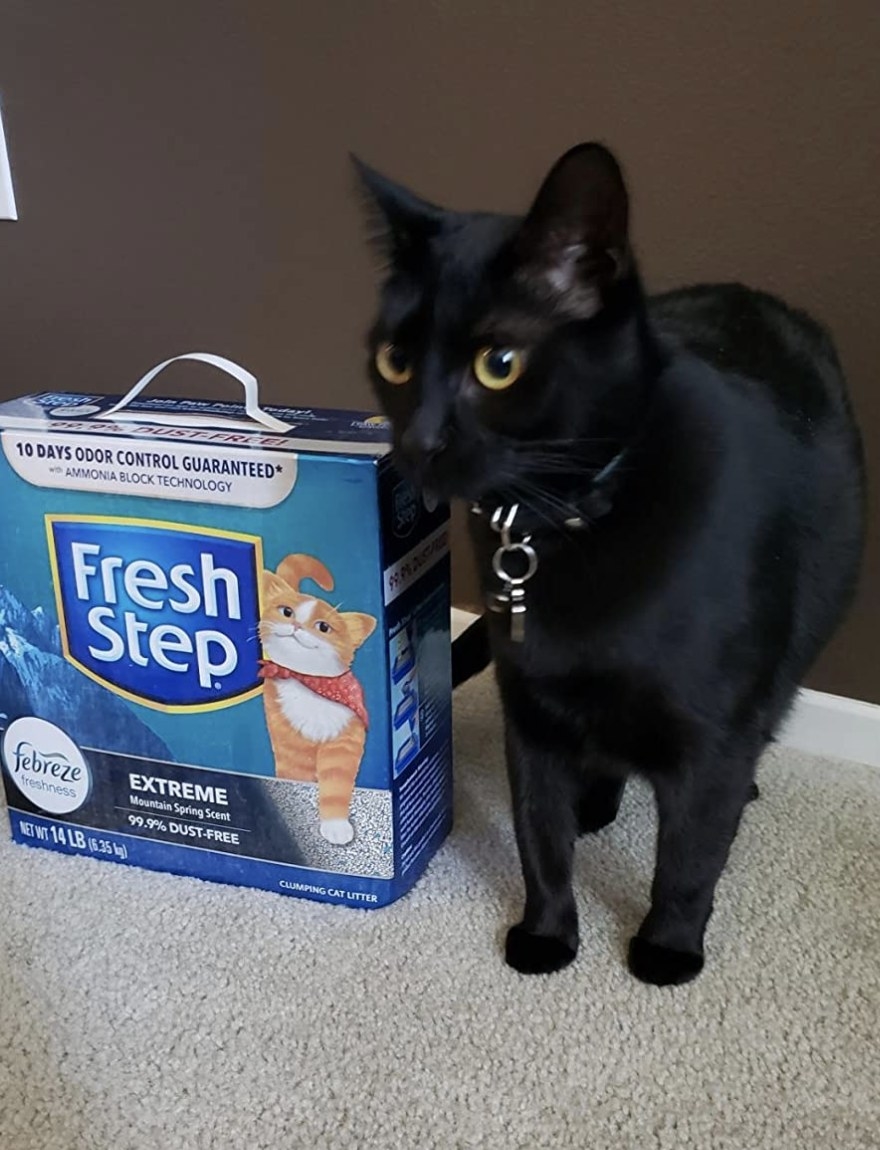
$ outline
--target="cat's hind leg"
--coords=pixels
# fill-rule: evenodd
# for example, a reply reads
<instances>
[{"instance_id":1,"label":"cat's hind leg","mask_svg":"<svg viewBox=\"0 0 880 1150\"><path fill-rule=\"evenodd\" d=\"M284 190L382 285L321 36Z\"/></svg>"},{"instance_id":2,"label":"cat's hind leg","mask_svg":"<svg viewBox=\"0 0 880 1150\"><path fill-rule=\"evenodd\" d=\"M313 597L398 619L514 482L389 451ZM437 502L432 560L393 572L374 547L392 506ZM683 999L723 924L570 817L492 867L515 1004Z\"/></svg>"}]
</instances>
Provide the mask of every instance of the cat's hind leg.
<instances>
[{"instance_id":1,"label":"cat's hind leg","mask_svg":"<svg viewBox=\"0 0 880 1150\"><path fill-rule=\"evenodd\" d=\"M613 823L616 819L626 786L626 780L619 777L595 776L586 782L577 800L577 815L578 833L581 835L595 832Z\"/></svg>"}]
</instances>

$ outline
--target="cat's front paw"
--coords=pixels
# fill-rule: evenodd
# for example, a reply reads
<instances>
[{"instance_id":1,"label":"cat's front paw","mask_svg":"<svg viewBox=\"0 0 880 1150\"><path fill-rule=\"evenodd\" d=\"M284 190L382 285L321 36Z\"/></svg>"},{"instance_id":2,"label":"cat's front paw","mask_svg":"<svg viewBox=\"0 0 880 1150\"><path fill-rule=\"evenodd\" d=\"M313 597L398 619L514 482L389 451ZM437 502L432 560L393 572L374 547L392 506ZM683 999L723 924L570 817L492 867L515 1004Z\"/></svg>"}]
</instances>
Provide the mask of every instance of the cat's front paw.
<instances>
[{"instance_id":1,"label":"cat's front paw","mask_svg":"<svg viewBox=\"0 0 880 1150\"><path fill-rule=\"evenodd\" d=\"M320 833L327 841L335 845L348 845L354 838L354 829L349 819L323 819L320 824Z\"/></svg>"},{"instance_id":2,"label":"cat's front paw","mask_svg":"<svg viewBox=\"0 0 880 1150\"><path fill-rule=\"evenodd\" d=\"M507 935L505 953L506 963L523 974L548 974L560 970L572 962L577 952L577 945L572 946L563 940L555 937L532 934L520 924L511 927Z\"/></svg>"},{"instance_id":3,"label":"cat's front paw","mask_svg":"<svg viewBox=\"0 0 880 1150\"><path fill-rule=\"evenodd\" d=\"M678 985L695 979L704 967L704 956L700 953L678 950L654 943L637 935L631 940L628 959L629 970L635 977L646 983L659 986Z\"/></svg>"}]
</instances>

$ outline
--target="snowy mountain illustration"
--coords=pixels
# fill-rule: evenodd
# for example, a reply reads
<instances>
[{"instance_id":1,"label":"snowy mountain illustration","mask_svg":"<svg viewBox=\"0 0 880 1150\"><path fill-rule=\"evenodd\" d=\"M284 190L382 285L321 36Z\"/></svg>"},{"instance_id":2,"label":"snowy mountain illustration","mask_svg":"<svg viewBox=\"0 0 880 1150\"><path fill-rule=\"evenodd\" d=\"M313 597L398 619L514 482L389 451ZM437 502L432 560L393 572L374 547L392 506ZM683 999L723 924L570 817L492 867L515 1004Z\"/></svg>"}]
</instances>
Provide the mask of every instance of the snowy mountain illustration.
<instances>
[{"instance_id":1,"label":"snowy mountain illustration","mask_svg":"<svg viewBox=\"0 0 880 1150\"><path fill-rule=\"evenodd\" d=\"M41 606L29 612L8 589L0 587L0 723L4 726L17 717L31 715L47 719L65 731L78 745L165 760L174 759L165 743L137 717L122 699L101 687L64 660L62 655L59 628Z\"/></svg>"}]
</instances>

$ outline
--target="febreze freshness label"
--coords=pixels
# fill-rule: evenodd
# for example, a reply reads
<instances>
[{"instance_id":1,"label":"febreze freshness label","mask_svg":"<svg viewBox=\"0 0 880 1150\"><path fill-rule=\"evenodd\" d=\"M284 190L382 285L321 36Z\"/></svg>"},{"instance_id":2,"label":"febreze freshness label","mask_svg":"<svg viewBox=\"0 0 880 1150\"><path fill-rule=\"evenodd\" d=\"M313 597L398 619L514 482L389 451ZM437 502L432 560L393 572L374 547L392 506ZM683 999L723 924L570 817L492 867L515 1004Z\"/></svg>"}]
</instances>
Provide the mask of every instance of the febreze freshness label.
<instances>
[{"instance_id":1,"label":"febreze freshness label","mask_svg":"<svg viewBox=\"0 0 880 1150\"><path fill-rule=\"evenodd\" d=\"M261 539L253 536L160 521L96 516L49 515L45 519L64 657L88 676L120 695L147 706L166 711L196 711L228 706L255 695L260 687L256 631L259 620L259 582L262 569Z\"/></svg>"}]
</instances>

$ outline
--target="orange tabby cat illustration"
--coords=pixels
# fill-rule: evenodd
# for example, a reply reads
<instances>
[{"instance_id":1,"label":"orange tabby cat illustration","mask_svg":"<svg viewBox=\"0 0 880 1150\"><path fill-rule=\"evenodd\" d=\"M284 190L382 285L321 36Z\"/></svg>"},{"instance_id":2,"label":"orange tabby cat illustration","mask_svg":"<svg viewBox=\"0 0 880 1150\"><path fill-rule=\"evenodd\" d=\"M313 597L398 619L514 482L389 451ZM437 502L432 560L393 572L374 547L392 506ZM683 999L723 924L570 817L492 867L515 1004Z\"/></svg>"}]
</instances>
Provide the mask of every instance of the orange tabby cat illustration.
<instances>
[{"instance_id":1,"label":"orange tabby cat illustration","mask_svg":"<svg viewBox=\"0 0 880 1150\"><path fill-rule=\"evenodd\" d=\"M299 590L301 580L308 578L326 591L333 591L333 577L320 561L306 554L287 555L275 572L263 571L263 604L259 631L265 657L261 662L266 720L279 778L318 782L320 833L329 842L344 846L355 837L349 816L351 799L365 744L368 718L361 686L350 669L356 651L374 631L377 619L367 614L338 611L324 600Z\"/></svg>"}]
</instances>

